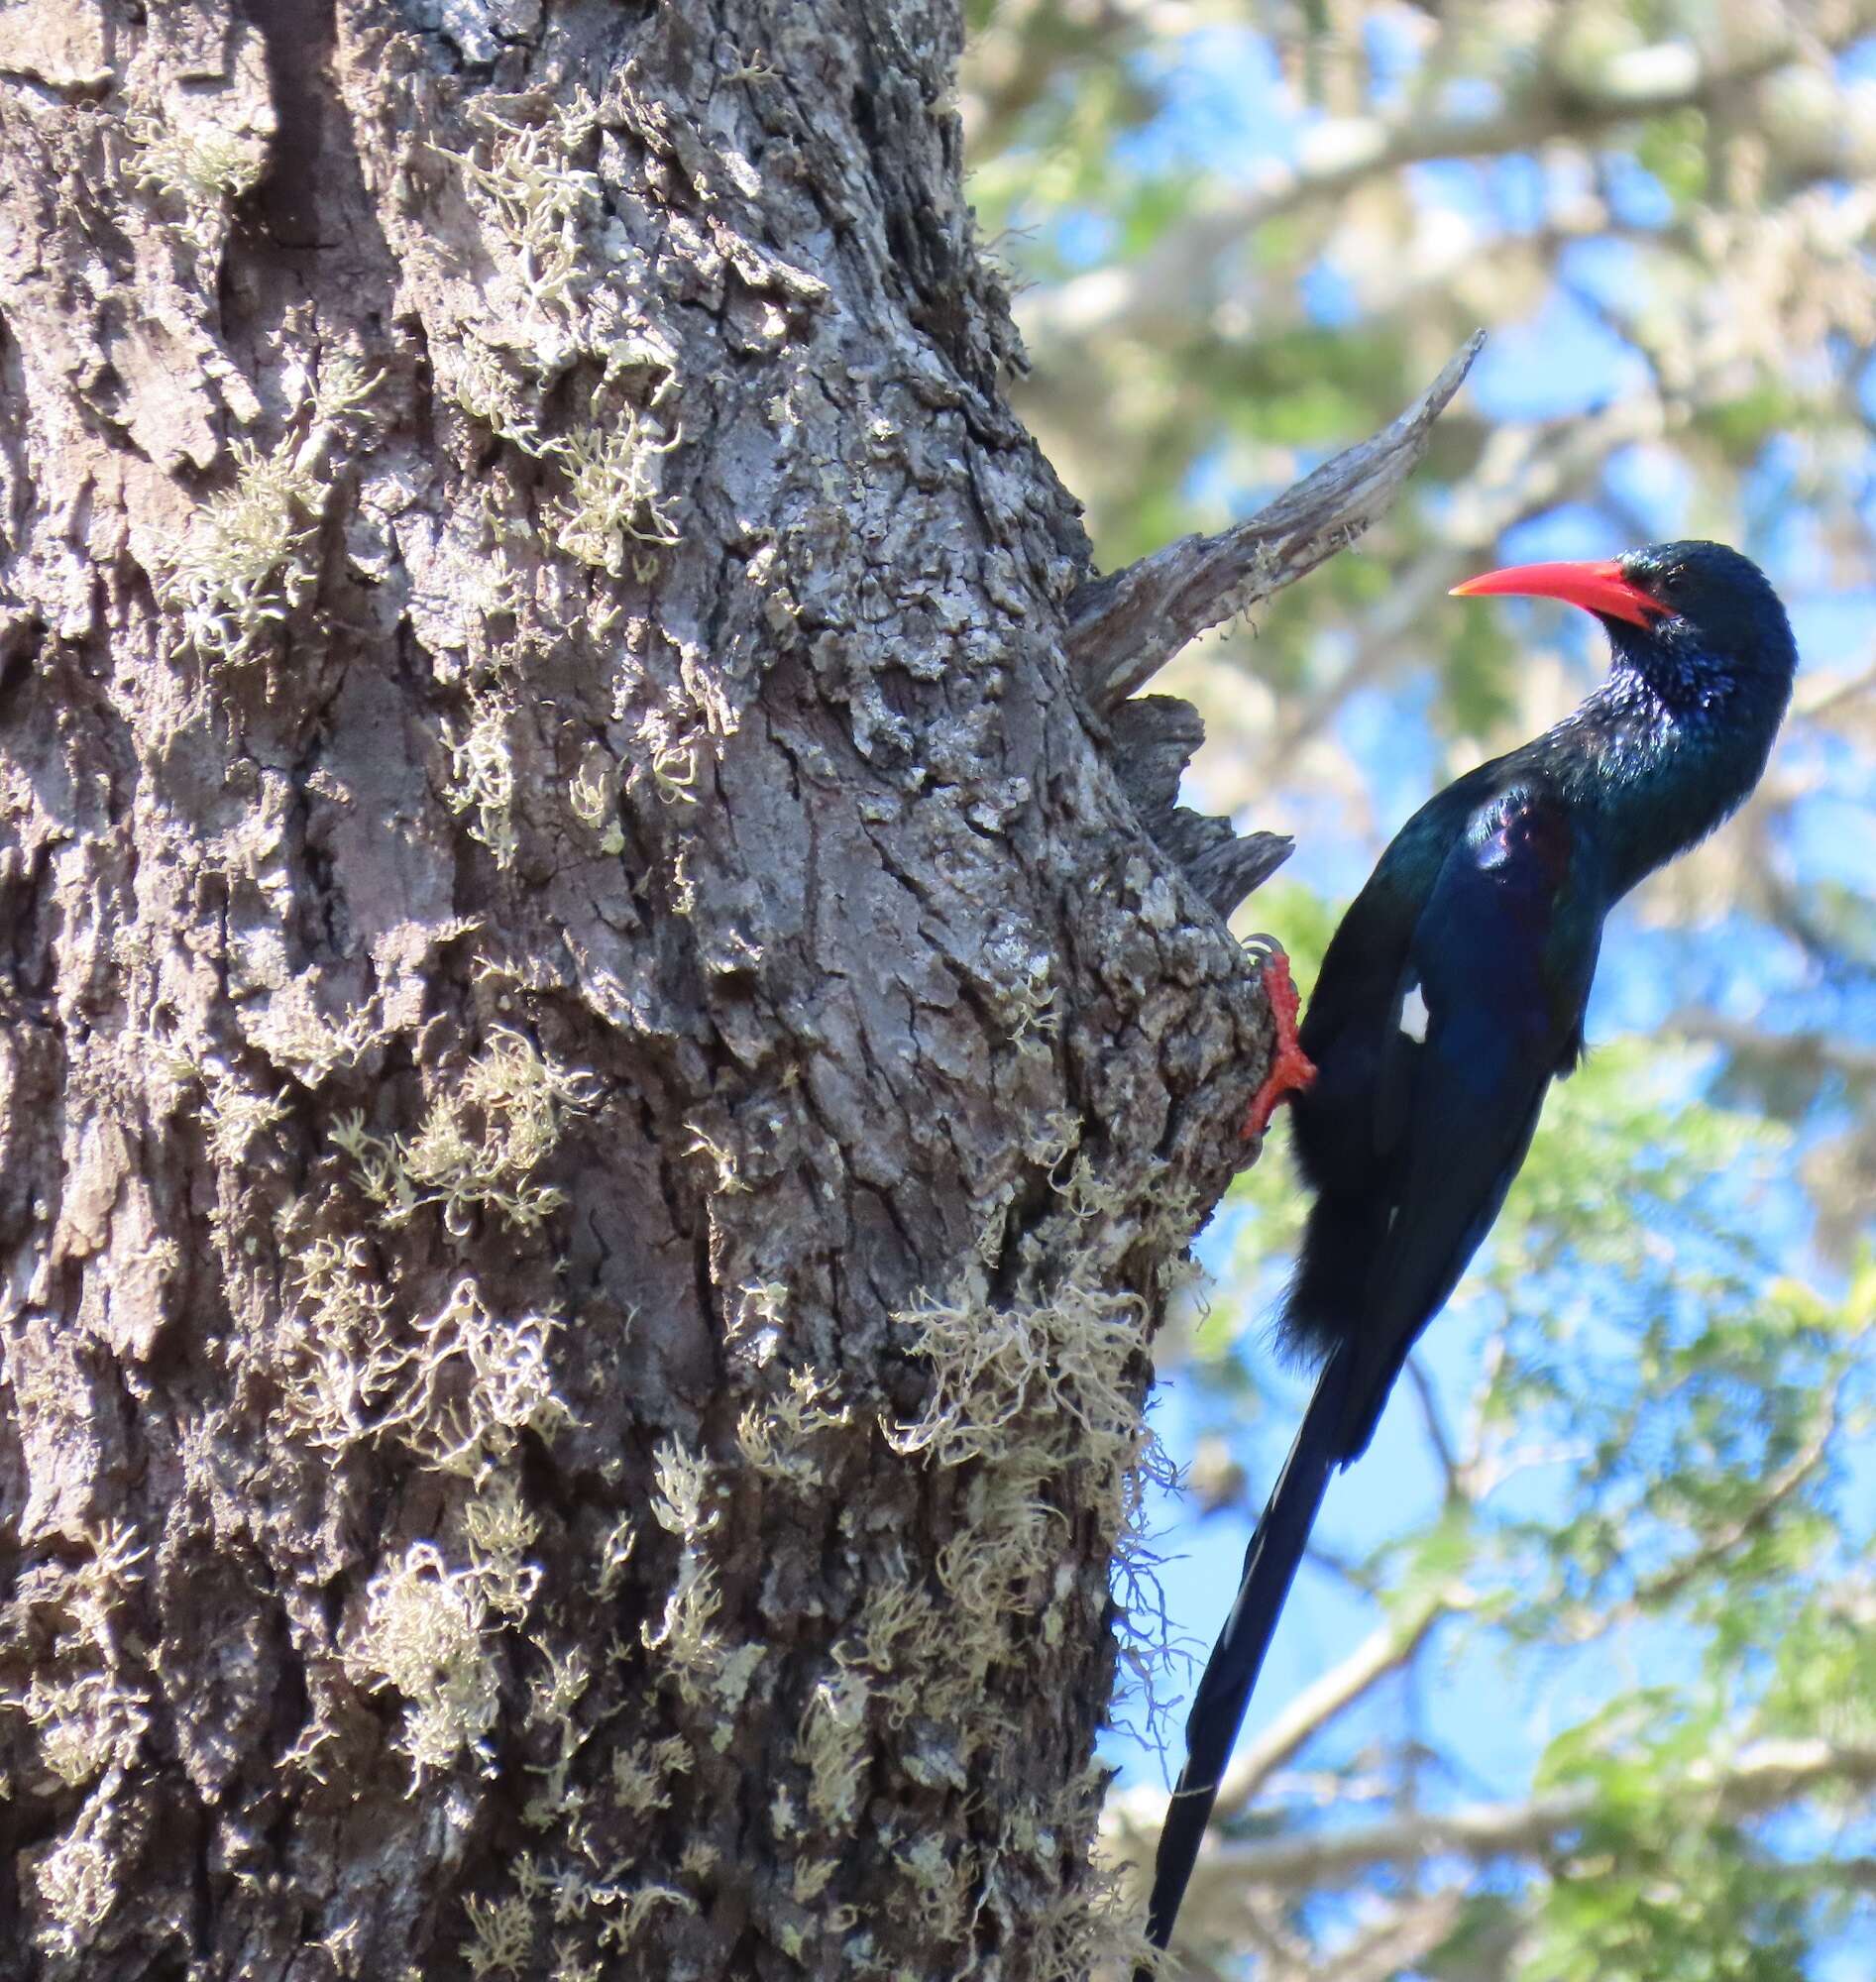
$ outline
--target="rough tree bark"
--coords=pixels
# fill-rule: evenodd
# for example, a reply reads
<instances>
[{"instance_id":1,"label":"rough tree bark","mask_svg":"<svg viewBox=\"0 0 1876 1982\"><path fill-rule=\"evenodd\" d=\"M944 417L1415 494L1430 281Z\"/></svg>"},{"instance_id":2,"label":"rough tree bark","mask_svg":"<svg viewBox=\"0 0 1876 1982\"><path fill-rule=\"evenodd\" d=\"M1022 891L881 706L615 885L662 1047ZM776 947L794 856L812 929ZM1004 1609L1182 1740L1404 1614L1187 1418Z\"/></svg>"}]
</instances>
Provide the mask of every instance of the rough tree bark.
<instances>
[{"instance_id":1,"label":"rough tree bark","mask_svg":"<svg viewBox=\"0 0 1876 1982\"><path fill-rule=\"evenodd\" d=\"M1108 1570L1142 1457L1146 1344L1186 1242L1243 1156L1237 1128L1269 1046L1263 994L1217 915L1282 853L1172 809L1194 725L1165 703L1113 705L1142 592L1091 586L1077 514L1000 397L1014 333L961 202L950 0L334 0L19 1L0 14L0 1973L110 1978L1080 1975L1115 1932L1086 1855L1100 1791L1088 1762L1116 1660ZM1361 475L1283 525L1260 572L1295 574L1365 521ZM1243 561L1210 546L1178 608L1249 598Z\"/></svg>"}]
</instances>

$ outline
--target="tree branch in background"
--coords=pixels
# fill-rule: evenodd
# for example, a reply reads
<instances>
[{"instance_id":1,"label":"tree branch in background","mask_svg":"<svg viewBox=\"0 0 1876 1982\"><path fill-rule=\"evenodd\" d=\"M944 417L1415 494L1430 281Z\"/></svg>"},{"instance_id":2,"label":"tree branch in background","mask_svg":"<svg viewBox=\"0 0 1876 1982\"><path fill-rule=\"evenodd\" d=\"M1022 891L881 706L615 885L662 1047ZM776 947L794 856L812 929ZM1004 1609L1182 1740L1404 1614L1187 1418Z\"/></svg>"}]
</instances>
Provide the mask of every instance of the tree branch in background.
<instances>
[{"instance_id":1,"label":"tree branch in background","mask_svg":"<svg viewBox=\"0 0 1876 1982\"><path fill-rule=\"evenodd\" d=\"M1352 1944L1333 1957L1326 1967L1313 1962L1307 1967L1293 1972L1297 1982L1394 1982L1401 1974L1411 1972L1451 1934L1467 1902L1464 1893L1445 1888L1389 1911L1383 1918L1358 1934Z\"/></svg>"},{"instance_id":2,"label":"tree branch in background","mask_svg":"<svg viewBox=\"0 0 1876 1982\"><path fill-rule=\"evenodd\" d=\"M1244 1745L1221 1781L1216 1809L1220 1822L1242 1814L1271 1775L1286 1764L1314 1735L1384 1678L1412 1660L1440 1618L1466 1607L1466 1594L1450 1589L1428 1596L1373 1632L1356 1651L1299 1693L1264 1732ZM1168 1798L1161 1792L1143 1790L1110 1796L1103 1825L1119 1855L1131 1855L1130 1845L1149 1855L1163 1823Z\"/></svg>"},{"instance_id":3,"label":"tree branch in background","mask_svg":"<svg viewBox=\"0 0 1876 1982\"><path fill-rule=\"evenodd\" d=\"M1574 1786L1524 1801L1474 1805L1451 1813L1415 1813L1330 1832L1218 1845L1201 1856L1192 1889L1195 1900L1208 1888L1312 1889L1382 1866L1409 1868L1446 1855L1482 1861L1554 1852L1596 1809L1600 1791L1593 1785ZM1725 1760L1701 1761L1659 1787L1663 1798L1730 1822L1764 1815L1826 1787L1865 1791L1876 1785L1876 1747L1818 1739L1768 1740L1751 1744Z\"/></svg>"},{"instance_id":4,"label":"tree branch in background","mask_svg":"<svg viewBox=\"0 0 1876 1982\"><path fill-rule=\"evenodd\" d=\"M1220 1820L1227 1820L1246 1810L1270 1776L1290 1760L1315 1733L1382 1680L1409 1664L1440 1619L1466 1607L1468 1598L1462 1590L1446 1589L1421 1597L1376 1630L1349 1656L1302 1690L1260 1735L1244 1745L1221 1781L1216 1807Z\"/></svg>"},{"instance_id":5,"label":"tree branch in background","mask_svg":"<svg viewBox=\"0 0 1876 1982\"><path fill-rule=\"evenodd\" d=\"M1729 1055L1763 1066L1775 1065L1809 1076L1837 1076L1856 1083L1876 1082L1876 1050L1817 1030L1777 1034L1710 1010L1688 1009L1673 1014L1665 1027L1692 1041L1721 1046Z\"/></svg>"},{"instance_id":6,"label":"tree branch in background","mask_svg":"<svg viewBox=\"0 0 1876 1982\"><path fill-rule=\"evenodd\" d=\"M1427 1437L1442 1476L1444 1500L1449 1506L1466 1499L1466 1484L1445 1419L1438 1393L1419 1357L1410 1355L1403 1368L1419 1410Z\"/></svg>"},{"instance_id":7,"label":"tree branch in background","mask_svg":"<svg viewBox=\"0 0 1876 1982\"><path fill-rule=\"evenodd\" d=\"M1096 63L1109 75L1123 70L1126 54L1150 28L1166 33L1165 8L1145 0L1000 0L969 44L968 78L958 97L970 157L993 157L1015 141L1023 119L1047 90L1060 82L1064 70Z\"/></svg>"},{"instance_id":8,"label":"tree branch in background","mask_svg":"<svg viewBox=\"0 0 1876 1982\"><path fill-rule=\"evenodd\" d=\"M1189 300L1229 252L1262 226L1309 204L1341 198L1367 182L1397 177L1409 165L1450 158L1480 160L1529 152L1555 140L1589 141L1630 124L1679 110L1712 107L1795 59L1803 53L1797 29L1787 21L1727 61L1709 61L1690 43L1667 43L1626 51L1584 78L1553 72L1536 76L1514 98L1483 111L1436 116L1416 97L1389 115L1331 119L1305 134L1296 165L1277 167L1264 185L1213 205L1167 233L1154 250L1130 266L1091 272L1028 301L1018 314L1025 341L1040 360L1055 339L1088 340L1143 334L1163 314L1189 311ZM1876 6L1856 0L1829 38L1829 47L1844 46L1876 19Z\"/></svg>"},{"instance_id":9,"label":"tree branch in background","mask_svg":"<svg viewBox=\"0 0 1876 1982\"><path fill-rule=\"evenodd\" d=\"M1869 667L1847 678L1830 681L1807 695L1795 698L1793 715L1809 720L1819 720L1837 714L1841 710L1876 691L1876 662Z\"/></svg>"},{"instance_id":10,"label":"tree branch in background","mask_svg":"<svg viewBox=\"0 0 1876 1982\"><path fill-rule=\"evenodd\" d=\"M1082 585L1070 602L1068 652L1092 707L1104 715L1133 694L1193 637L1293 583L1357 538L1389 504L1424 454L1434 421L1457 392L1485 341L1477 331L1418 401L1379 434L1332 458L1251 518L1211 537L1187 536L1115 574Z\"/></svg>"},{"instance_id":11,"label":"tree branch in background","mask_svg":"<svg viewBox=\"0 0 1876 1982\"><path fill-rule=\"evenodd\" d=\"M1597 1621L1597 1636L1670 1601L1703 1574L1716 1567L1768 1527L1780 1509L1823 1466L1839 1424L1842 1391L1849 1372L1839 1367L1823 1388L1813 1430L1790 1460L1767 1478L1759 1494L1741 1514L1702 1540L1696 1547L1656 1572L1638 1579L1632 1596Z\"/></svg>"}]
</instances>

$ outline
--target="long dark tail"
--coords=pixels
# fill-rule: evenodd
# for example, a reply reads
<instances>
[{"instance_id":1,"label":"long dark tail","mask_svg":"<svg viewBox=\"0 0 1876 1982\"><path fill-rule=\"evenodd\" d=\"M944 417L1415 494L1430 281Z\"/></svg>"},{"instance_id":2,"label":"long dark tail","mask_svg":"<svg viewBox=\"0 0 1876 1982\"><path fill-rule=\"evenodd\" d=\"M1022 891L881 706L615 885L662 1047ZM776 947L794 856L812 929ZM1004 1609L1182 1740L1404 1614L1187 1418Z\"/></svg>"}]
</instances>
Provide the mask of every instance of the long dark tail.
<instances>
[{"instance_id":1,"label":"long dark tail","mask_svg":"<svg viewBox=\"0 0 1876 1982\"><path fill-rule=\"evenodd\" d=\"M1298 1433L1248 1549L1240 1589L1193 1699L1187 1724L1187 1758L1168 1809L1158 1850L1147 1933L1154 1946L1163 1949L1168 1943L1225 1768L1332 1473L1344 1455L1346 1403L1353 1360L1348 1344L1338 1346L1323 1369ZM1150 1971L1142 1968L1135 1982L1151 1982Z\"/></svg>"}]
</instances>

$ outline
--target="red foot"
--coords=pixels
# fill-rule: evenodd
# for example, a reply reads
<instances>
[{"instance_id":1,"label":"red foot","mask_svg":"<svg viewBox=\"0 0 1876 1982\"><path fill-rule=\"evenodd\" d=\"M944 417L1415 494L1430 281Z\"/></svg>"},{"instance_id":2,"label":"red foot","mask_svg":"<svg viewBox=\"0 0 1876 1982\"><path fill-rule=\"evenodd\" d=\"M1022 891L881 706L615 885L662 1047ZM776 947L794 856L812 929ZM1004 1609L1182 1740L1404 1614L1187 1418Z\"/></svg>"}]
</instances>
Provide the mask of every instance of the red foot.
<instances>
[{"instance_id":1,"label":"red foot","mask_svg":"<svg viewBox=\"0 0 1876 1982\"><path fill-rule=\"evenodd\" d=\"M1290 975L1289 958L1279 945L1266 959L1262 972L1275 1032L1274 1047L1266 1079L1251 1102L1244 1132L1246 1140L1260 1139L1266 1132L1275 1108L1294 1093L1308 1087L1315 1079L1317 1070L1298 1046L1296 1031L1299 999Z\"/></svg>"}]
</instances>

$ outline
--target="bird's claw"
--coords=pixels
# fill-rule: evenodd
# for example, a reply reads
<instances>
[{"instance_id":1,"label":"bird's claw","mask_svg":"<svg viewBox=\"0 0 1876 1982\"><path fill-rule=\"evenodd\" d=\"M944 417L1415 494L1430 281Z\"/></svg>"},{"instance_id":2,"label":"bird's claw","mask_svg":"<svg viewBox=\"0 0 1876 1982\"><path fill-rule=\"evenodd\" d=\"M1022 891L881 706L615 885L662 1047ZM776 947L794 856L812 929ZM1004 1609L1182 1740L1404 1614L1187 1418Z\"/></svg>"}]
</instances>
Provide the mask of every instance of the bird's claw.
<instances>
[{"instance_id":1,"label":"bird's claw","mask_svg":"<svg viewBox=\"0 0 1876 1982\"><path fill-rule=\"evenodd\" d=\"M1252 1100L1244 1128L1246 1141L1261 1140L1277 1105L1308 1086L1316 1079L1316 1068L1299 1046L1296 1030L1299 998L1292 980L1287 953L1275 937L1258 934L1246 939L1245 947L1261 957L1261 973L1272 1020L1274 1040L1266 1077Z\"/></svg>"}]
</instances>

